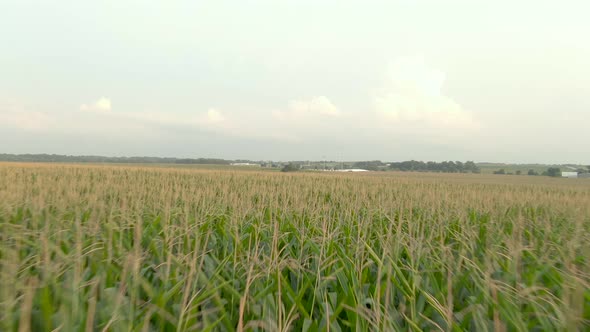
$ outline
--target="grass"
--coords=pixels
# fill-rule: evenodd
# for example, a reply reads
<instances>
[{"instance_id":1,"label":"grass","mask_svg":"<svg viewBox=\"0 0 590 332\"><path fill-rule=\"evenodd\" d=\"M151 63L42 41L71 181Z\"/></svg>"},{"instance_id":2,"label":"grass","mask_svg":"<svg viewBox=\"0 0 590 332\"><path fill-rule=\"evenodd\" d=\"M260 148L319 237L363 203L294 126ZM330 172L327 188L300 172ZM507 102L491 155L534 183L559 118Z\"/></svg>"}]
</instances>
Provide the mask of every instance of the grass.
<instances>
[{"instance_id":1,"label":"grass","mask_svg":"<svg viewBox=\"0 0 590 332\"><path fill-rule=\"evenodd\" d=\"M590 330L590 182L540 177L501 177L490 175L390 173L354 174L316 173L285 174L270 172L122 166L20 164L0 163L0 331L284 331L360 331L427 330L457 331Z\"/></svg>"}]
</instances>

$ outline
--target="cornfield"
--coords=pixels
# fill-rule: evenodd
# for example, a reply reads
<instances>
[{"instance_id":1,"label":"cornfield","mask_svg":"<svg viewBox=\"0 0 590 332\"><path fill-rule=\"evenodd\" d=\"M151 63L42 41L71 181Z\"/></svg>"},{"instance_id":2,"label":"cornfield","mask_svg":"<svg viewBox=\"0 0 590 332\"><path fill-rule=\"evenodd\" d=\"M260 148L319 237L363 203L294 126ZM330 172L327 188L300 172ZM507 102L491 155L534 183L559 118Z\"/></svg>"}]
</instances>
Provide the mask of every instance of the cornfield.
<instances>
[{"instance_id":1,"label":"cornfield","mask_svg":"<svg viewBox=\"0 0 590 332\"><path fill-rule=\"evenodd\" d=\"M531 177L456 174L452 175L381 172L368 174L297 173L129 166L22 164L0 163L0 331L471 331L566 331L590 330L590 181Z\"/></svg>"}]
</instances>

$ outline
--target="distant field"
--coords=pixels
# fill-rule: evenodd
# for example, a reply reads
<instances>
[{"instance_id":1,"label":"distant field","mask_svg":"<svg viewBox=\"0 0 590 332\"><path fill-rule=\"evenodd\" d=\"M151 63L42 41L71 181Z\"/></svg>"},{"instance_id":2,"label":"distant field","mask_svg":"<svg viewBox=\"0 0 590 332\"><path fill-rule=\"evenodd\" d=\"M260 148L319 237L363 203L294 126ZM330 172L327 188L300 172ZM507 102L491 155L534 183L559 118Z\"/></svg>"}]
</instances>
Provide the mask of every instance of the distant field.
<instances>
[{"instance_id":1,"label":"distant field","mask_svg":"<svg viewBox=\"0 0 590 332\"><path fill-rule=\"evenodd\" d=\"M590 329L590 181L545 177L389 172L371 172L360 174L321 172L281 173L227 166L219 167L156 165L89 165L0 163L0 331L69 331L207 331L395 331L399 330L454 331L573 331Z\"/></svg>"}]
</instances>

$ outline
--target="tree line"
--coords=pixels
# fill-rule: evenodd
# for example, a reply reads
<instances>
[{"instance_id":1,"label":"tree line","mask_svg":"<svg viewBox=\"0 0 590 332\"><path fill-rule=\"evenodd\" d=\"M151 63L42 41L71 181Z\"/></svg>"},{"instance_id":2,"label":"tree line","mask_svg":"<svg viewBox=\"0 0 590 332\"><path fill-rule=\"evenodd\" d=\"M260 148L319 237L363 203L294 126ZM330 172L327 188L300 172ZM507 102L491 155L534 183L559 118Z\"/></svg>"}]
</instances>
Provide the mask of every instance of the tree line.
<instances>
[{"instance_id":1,"label":"tree line","mask_svg":"<svg viewBox=\"0 0 590 332\"><path fill-rule=\"evenodd\" d=\"M533 169L528 169L527 175L532 176L540 176L538 175L553 177L560 177L562 173L561 169L558 167L549 167L548 169L540 173ZM521 170L514 171L516 173L508 172L503 168L493 172L494 174L505 175L503 174L510 175L514 174L519 175L523 174ZM590 164L587 169L581 168L577 168L574 172L581 173L586 173L590 172Z\"/></svg>"},{"instance_id":2,"label":"tree line","mask_svg":"<svg viewBox=\"0 0 590 332\"><path fill-rule=\"evenodd\" d=\"M87 163L127 163L150 164L221 164L223 165L230 164L231 161L222 159L208 158L180 158L158 157L116 157L94 156L77 156L50 154L0 154L0 161L25 162L64 162Z\"/></svg>"},{"instance_id":3,"label":"tree line","mask_svg":"<svg viewBox=\"0 0 590 332\"><path fill-rule=\"evenodd\" d=\"M427 162L411 160L411 161L395 162L389 163L389 168L393 170L404 171L425 171L432 172L455 173L480 173L481 171L479 167L472 161L460 162L462 161L447 161L439 162L429 161Z\"/></svg>"}]
</instances>

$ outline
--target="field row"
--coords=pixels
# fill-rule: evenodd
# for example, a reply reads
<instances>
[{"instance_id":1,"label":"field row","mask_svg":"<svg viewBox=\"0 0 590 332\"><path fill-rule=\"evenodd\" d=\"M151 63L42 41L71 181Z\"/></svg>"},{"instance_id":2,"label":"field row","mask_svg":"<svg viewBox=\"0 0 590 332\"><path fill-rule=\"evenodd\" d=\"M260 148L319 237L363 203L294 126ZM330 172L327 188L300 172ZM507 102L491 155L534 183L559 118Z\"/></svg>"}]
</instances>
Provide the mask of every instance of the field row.
<instances>
[{"instance_id":1,"label":"field row","mask_svg":"<svg viewBox=\"0 0 590 332\"><path fill-rule=\"evenodd\" d=\"M85 330L133 331L236 330L268 331L437 330L582 330L590 327L590 183L560 179L454 174L373 173L369 174L302 173L292 174L248 171L69 165L15 164L0 164L0 330L68 331Z\"/></svg>"}]
</instances>

